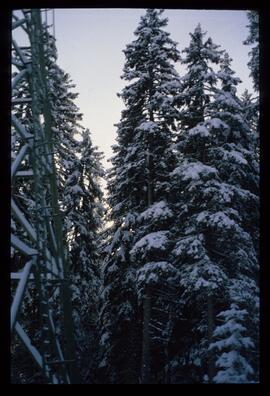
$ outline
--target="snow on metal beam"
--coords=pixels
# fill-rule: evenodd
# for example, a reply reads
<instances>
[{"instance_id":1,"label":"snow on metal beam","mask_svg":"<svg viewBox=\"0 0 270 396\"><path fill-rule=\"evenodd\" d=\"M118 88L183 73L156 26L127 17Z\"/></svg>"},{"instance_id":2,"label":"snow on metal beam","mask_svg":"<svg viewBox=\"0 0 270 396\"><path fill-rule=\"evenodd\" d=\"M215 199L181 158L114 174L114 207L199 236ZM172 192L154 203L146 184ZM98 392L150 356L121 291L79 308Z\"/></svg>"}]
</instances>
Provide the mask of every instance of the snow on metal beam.
<instances>
[{"instance_id":1,"label":"snow on metal beam","mask_svg":"<svg viewBox=\"0 0 270 396\"><path fill-rule=\"evenodd\" d=\"M33 241L37 241L35 240L37 239L36 232L33 227L28 221L25 217L24 215L16 204L14 200L12 198L11 200L11 209L17 219L27 232Z\"/></svg>"},{"instance_id":2,"label":"snow on metal beam","mask_svg":"<svg viewBox=\"0 0 270 396\"><path fill-rule=\"evenodd\" d=\"M20 69L20 68L24 68L24 64L19 62L16 58L12 57L12 63L11 61L12 65L13 65Z\"/></svg>"},{"instance_id":3,"label":"snow on metal beam","mask_svg":"<svg viewBox=\"0 0 270 396\"><path fill-rule=\"evenodd\" d=\"M11 199L11 209L14 215L19 222L24 228L33 241L36 242L37 238L35 229L33 227L22 212L21 211L13 199ZM55 259L48 248L45 249L45 254L47 261L48 259L46 266L49 271L56 277L60 277L62 276L62 272L57 268L57 264ZM25 247L30 249L24 242L20 241ZM15 243L17 238L18 242L20 240L19 239L13 235L13 239L16 238ZM52 238L54 237L55 238L53 231L54 230L49 230L52 231ZM49 265L50 263L52 267L50 270ZM56 244L56 240L54 240L54 244ZM14 247L16 247L20 250L17 246ZM31 253L34 254L36 253Z\"/></svg>"},{"instance_id":4,"label":"snow on metal beam","mask_svg":"<svg viewBox=\"0 0 270 396\"><path fill-rule=\"evenodd\" d=\"M15 104L28 103L32 102L32 98L15 98L17 99L12 99L12 104L17 105Z\"/></svg>"},{"instance_id":5,"label":"snow on metal beam","mask_svg":"<svg viewBox=\"0 0 270 396\"><path fill-rule=\"evenodd\" d=\"M13 30L22 25L26 22L26 18L22 18L24 19L18 20L17 21L12 23L12 30Z\"/></svg>"},{"instance_id":6,"label":"snow on metal beam","mask_svg":"<svg viewBox=\"0 0 270 396\"><path fill-rule=\"evenodd\" d=\"M23 275L23 271L21 272L11 272L10 277L11 280L19 280L21 279ZM30 274L28 279L30 280L34 280L34 275L32 274Z\"/></svg>"},{"instance_id":7,"label":"snow on metal beam","mask_svg":"<svg viewBox=\"0 0 270 396\"><path fill-rule=\"evenodd\" d=\"M52 330L55 336L55 339L57 350L60 360L61 361L63 362L65 360L64 357L56 332L56 330L54 324L52 315L52 311L49 309L48 315L49 313L49 319L51 327ZM66 371L66 378L68 383L70 384L70 379L68 374Z\"/></svg>"},{"instance_id":8,"label":"snow on metal beam","mask_svg":"<svg viewBox=\"0 0 270 396\"><path fill-rule=\"evenodd\" d=\"M27 153L28 149L29 149L29 145L27 144L25 144L20 150L12 164L11 169L11 177L12 179L19 166L22 161Z\"/></svg>"},{"instance_id":9,"label":"snow on metal beam","mask_svg":"<svg viewBox=\"0 0 270 396\"><path fill-rule=\"evenodd\" d=\"M29 20L29 18L27 18L27 15L24 15L24 18L20 18L13 13L12 18L13 16L13 20L15 20L14 24L19 21L22 21L23 19L24 22L20 24L20 26L28 35L28 28L23 24L26 23L26 25ZM15 28L18 27L17 25Z\"/></svg>"},{"instance_id":10,"label":"snow on metal beam","mask_svg":"<svg viewBox=\"0 0 270 396\"><path fill-rule=\"evenodd\" d=\"M18 73L12 80L12 89L14 89L18 83L25 75L28 71L27 69L24 69Z\"/></svg>"},{"instance_id":11,"label":"snow on metal beam","mask_svg":"<svg viewBox=\"0 0 270 396\"><path fill-rule=\"evenodd\" d=\"M12 124L16 129L23 139L24 138L26 140L33 138L33 135L27 132L24 126L20 122L17 118L16 116L12 115L11 114L11 118Z\"/></svg>"},{"instance_id":12,"label":"snow on metal beam","mask_svg":"<svg viewBox=\"0 0 270 396\"><path fill-rule=\"evenodd\" d=\"M11 333L13 332L14 326L16 322L16 320L24 295L32 266L33 266L34 262L32 259L25 264L23 272L22 272L20 280L16 290L11 309Z\"/></svg>"},{"instance_id":13,"label":"snow on metal beam","mask_svg":"<svg viewBox=\"0 0 270 396\"><path fill-rule=\"evenodd\" d=\"M13 234L11 234L11 245L15 248L22 252L24 254L28 256L36 255L38 253L37 250L30 247Z\"/></svg>"},{"instance_id":14,"label":"snow on metal beam","mask_svg":"<svg viewBox=\"0 0 270 396\"><path fill-rule=\"evenodd\" d=\"M34 174L32 169L27 169L29 170L23 170L19 171L14 175L17 177L32 177Z\"/></svg>"},{"instance_id":15,"label":"snow on metal beam","mask_svg":"<svg viewBox=\"0 0 270 396\"><path fill-rule=\"evenodd\" d=\"M18 55L21 60L21 62L25 65L29 64L30 62L31 64L31 61L27 59L23 53L23 52L18 45L15 40L12 40L12 43L14 48Z\"/></svg>"}]
</instances>

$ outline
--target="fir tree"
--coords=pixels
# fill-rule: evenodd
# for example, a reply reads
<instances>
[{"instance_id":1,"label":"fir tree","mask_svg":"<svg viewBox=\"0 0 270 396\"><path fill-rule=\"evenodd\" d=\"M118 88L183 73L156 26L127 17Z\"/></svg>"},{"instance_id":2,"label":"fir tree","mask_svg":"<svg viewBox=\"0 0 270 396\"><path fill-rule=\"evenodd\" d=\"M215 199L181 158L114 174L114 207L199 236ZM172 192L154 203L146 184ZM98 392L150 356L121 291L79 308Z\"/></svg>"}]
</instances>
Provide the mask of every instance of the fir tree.
<instances>
[{"instance_id":1,"label":"fir tree","mask_svg":"<svg viewBox=\"0 0 270 396\"><path fill-rule=\"evenodd\" d=\"M247 27L249 28L249 34L247 38L244 42L245 45L253 45L253 47L249 53L250 59L248 65L251 71L250 76L252 77L255 91L259 91L259 16L257 11L248 11L247 16L248 16L249 24Z\"/></svg>"},{"instance_id":2,"label":"fir tree","mask_svg":"<svg viewBox=\"0 0 270 396\"><path fill-rule=\"evenodd\" d=\"M218 50L219 46L213 43L212 39L210 37L204 40L206 33L202 31L200 23L198 24L193 33L190 33L191 39L189 46L182 51L185 55L182 59L182 64L186 65L187 71L186 75L183 76L181 80L182 83L180 95L177 95L177 101L181 107L180 115L181 125L181 131L194 127L200 122L205 121L207 105L210 101L213 93L213 87L216 82L216 77L213 71L213 65L218 64L222 51Z\"/></svg>"},{"instance_id":3,"label":"fir tree","mask_svg":"<svg viewBox=\"0 0 270 396\"><path fill-rule=\"evenodd\" d=\"M181 371L194 373L189 377L191 382L213 381L215 370L213 351L208 349L211 342L216 324L216 313L222 311L232 300L232 290L231 285L244 276L256 283L258 267L258 164L254 156L255 148L252 132L244 119L241 103L236 94L236 86L240 81L231 69L229 57L226 53L220 63L220 69L214 77L221 83L212 90L212 98L203 108L204 117L198 124L179 134L179 164L171 174L174 186L172 192L178 213L175 231L179 236L173 252L179 272L179 280L182 291L181 296L187 324L178 344L180 355L172 360L172 367L177 361L182 363ZM179 376L176 370L175 377Z\"/></svg>"},{"instance_id":4,"label":"fir tree","mask_svg":"<svg viewBox=\"0 0 270 396\"><path fill-rule=\"evenodd\" d=\"M94 375L97 356L97 310L99 302L100 282L100 275L98 250L99 232L101 229L101 220L103 213L102 199L103 195L99 185L100 178L103 177L103 173L100 162L101 156L96 147L92 146L90 133L87 129L83 134L83 139L80 143L80 149L79 156L69 169L69 175L67 179L63 193L63 204L65 212L69 251L71 284L73 307L73 312L75 320L75 324L78 360L81 368L84 380L91 383L95 380Z\"/></svg>"},{"instance_id":5,"label":"fir tree","mask_svg":"<svg viewBox=\"0 0 270 396\"><path fill-rule=\"evenodd\" d=\"M249 24L247 27L249 28L249 34L247 38L243 43L246 45L251 45L253 46L250 52L249 51L250 60L248 64L250 71L250 76L253 80L253 86L256 93L260 92L259 91L260 68L259 53L259 16L258 12L254 11L248 11L247 16L248 16ZM256 149L257 160L259 161L260 154L259 149L260 142L259 119L259 96L252 97L248 92L244 92L242 99L247 122L248 122L254 133L256 141L257 151Z\"/></svg>"},{"instance_id":6,"label":"fir tree","mask_svg":"<svg viewBox=\"0 0 270 396\"><path fill-rule=\"evenodd\" d=\"M64 234L69 255L70 267L70 276L76 336L77 355L83 378L88 377L89 382L93 381L93 377L89 378L89 374L93 371L95 363L97 338L96 327L98 299L100 276L98 265L98 234L101 227L101 218L103 213L102 200L102 194L99 183L103 173L101 166L101 155L92 144L89 130L85 130L81 125L82 115L74 102L78 95L70 90L76 86L72 82L69 75L62 70L56 63L57 55L53 37L50 39L48 49L48 67L49 89L52 111L52 119L54 135L55 158L57 171L60 202L64 221Z\"/></svg>"},{"instance_id":7,"label":"fir tree","mask_svg":"<svg viewBox=\"0 0 270 396\"><path fill-rule=\"evenodd\" d=\"M113 149L115 154L112 160L112 168L109 174L109 202L111 209L111 219L113 223L104 272L104 302L101 319L104 329L102 337L106 349L110 351L102 362L105 367L110 365L112 372L110 381L116 383L151 382L151 337L150 330L152 317L150 312L152 299L151 291L148 282L155 278L155 284L161 284L161 278L165 283L171 267L166 258L170 247L169 221L171 214L167 202L170 191L167 177L174 166L175 158L171 145L178 112L174 102L174 97L180 86L178 75L170 62L179 60L179 54L174 43L162 28L166 26L168 20L161 18L162 11L147 10L135 32L136 39L125 49L126 61L122 78L131 82L123 91L121 96L127 106L122 113L121 121L118 125L117 144Z\"/></svg>"}]
</instances>

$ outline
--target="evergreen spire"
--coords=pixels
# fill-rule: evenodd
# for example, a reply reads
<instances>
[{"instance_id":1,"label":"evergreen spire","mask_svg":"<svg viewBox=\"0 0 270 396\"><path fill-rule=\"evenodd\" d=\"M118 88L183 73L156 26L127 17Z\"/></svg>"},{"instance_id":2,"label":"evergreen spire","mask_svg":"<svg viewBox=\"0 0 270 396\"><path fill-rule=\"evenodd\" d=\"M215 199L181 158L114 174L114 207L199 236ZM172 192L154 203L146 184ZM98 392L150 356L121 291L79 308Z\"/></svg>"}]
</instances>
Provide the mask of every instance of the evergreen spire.
<instances>
[{"instance_id":1,"label":"evergreen spire","mask_svg":"<svg viewBox=\"0 0 270 396\"><path fill-rule=\"evenodd\" d=\"M109 202L111 209L111 219L113 223L104 273L106 300L102 314L104 326L103 338L107 339L107 349L113 352L108 358L114 373L120 382L125 382L132 377L132 381L139 382L142 363L142 382L148 381L152 373L149 367L153 348L149 344L146 348L146 336L150 344L152 337L149 328L144 328L143 353L141 358L140 341L135 349L125 343L128 338L132 344L143 337L135 323L141 315L145 315L146 309L142 307L141 302L147 294L151 298L147 280L154 276L157 282L166 281L171 268L168 259L161 260L169 255L170 243L169 220L172 216L167 202L170 192L168 176L175 163L175 154L172 148L173 135L177 125L178 111L174 102L174 97L180 86L180 81L172 63L179 59L179 53L169 35L163 28L167 25L167 19L162 17L162 11L149 9L142 18L135 32L136 38L125 50L126 61L122 78L129 82L120 95L124 101L125 105L117 133L117 145L113 147L115 154L112 160L112 168L108 176ZM133 361L131 374L124 370L130 357ZM108 323L108 309L115 313ZM155 320L153 315L148 316L149 326ZM169 215L165 221L163 211ZM124 339L121 335L124 330L126 334ZM117 299L115 292L117 286L118 293ZM138 301L138 290L141 297ZM117 337L118 345L114 344ZM118 333L116 338L115 333L117 328Z\"/></svg>"},{"instance_id":2,"label":"evergreen spire","mask_svg":"<svg viewBox=\"0 0 270 396\"><path fill-rule=\"evenodd\" d=\"M182 78L181 94L177 96L177 101L181 107L181 114L180 118L181 122L181 130L189 129L204 121L206 115L205 110L208 103L210 102L213 91L213 87L216 82L216 77L213 71L212 65L216 64L220 61L221 55L223 51L220 51L218 45L214 44L211 38L204 39L206 32L203 31L200 24L198 24L193 33L190 33L191 38L189 46L182 51L186 56L182 58L182 62L187 68L187 73Z\"/></svg>"}]
</instances>

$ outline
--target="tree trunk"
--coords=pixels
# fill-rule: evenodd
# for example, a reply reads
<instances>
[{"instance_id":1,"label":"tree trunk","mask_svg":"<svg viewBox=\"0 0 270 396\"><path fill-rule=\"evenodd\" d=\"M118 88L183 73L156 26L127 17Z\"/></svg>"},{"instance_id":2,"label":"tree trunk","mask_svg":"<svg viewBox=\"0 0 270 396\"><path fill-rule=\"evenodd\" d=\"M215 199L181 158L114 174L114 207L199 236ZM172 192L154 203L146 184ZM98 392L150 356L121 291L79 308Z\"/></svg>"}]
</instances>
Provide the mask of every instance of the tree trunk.
<instances>
[{"instance_id":1,"label":"tree trunk","mask_svg":"<svg viewBox=\"0 0 270 396\"><path fill-rule=\"evenodd\" d=\"M142 358L142 371L141 369L142 383L147 384L151 383L151 374L150 351L150 330L149 326L151 317L151 298L147 289L146 289L144 301L143 306L143 335ZM148 147L147 154L148 181L148 208L153 202L153 192L152 171L152 157L149 152L149 148Z\"/></svg>"},{"instance_id":2,"label":"tree trunk","mask_svg":"<svg viewBox=\"0 0 270 396\"><path fill-rule=\"evenodd\" d=\"M208 325L208 345L210 345L212 341L213 332L214 328L214 320L213 303L212 296L208 294L207 303ZM212 383L214 375L215 375L215 369L213 352L211 350L208 355L208 372L209 382Z\"/></svg>"},{"instance_id":3,"label":"tree trunk","mask_svg":"<svg viewBox=\"0 0 270 396\"><path fill-rule=\"evenodd\" d=\"M148 207L152 205L153 201L153 193L154 195L153 186L153 180L152 182L153 174L153 160L152 155L148 148L147 153L147 160L148 176L147 197L147 201Z\"/></svg>"},{"instance_id":4,"label":"tree trunk","mask_svg":"<svg viewBox=\"0 0 270 396\"><path fill-rule=\"evenodd\" d=\"M144 299L143 308L143 337L142 360L142 370L141 374L142 378L142 384L150 384L151 382L151 378L150 355L150 341L149 326L151 315L151 299L149 295L147 290L146 289L146 294Z\"/></svg>"},{"instance_id":5,"label":"tree trunk","mask_svg":"<svg viewBox=\"0 0 270 396\"><path fill-rule=\"evenodd\" d=\"M146 287L145 296L143 304L143 334L142 357L142 366L141 370L142 384L147 384L151 383L151 365L150 342L150 328L149 328L151 316L151 299L149 291ZM153 178L153 158L150 149L151 145L151 141L148 140L147 155L147 169L148 173L147 188L147 205L149 208L152 204L154 199ZM151 83L149 89L149 96L151 97L153 94L153 75L151 70L149 70L150 79ZM154 121L154 115L152 110L150 110L149 115L150 121Z\"/></svg>"},{"instance_id":6,"label":"tree trunk","mask_svg":"<svg viewBox=\"0 0 270 396\"><path fill-rule=\"evenodd\" d=\"M136 315L133 322L128 336L129 338L129 346L127 350L127 372L126 377L125 384L138 384L139 382L139 378L140 366L138 367L137 353L138 341L138 324L137 315Z\"/></svg>"}]
</instances>

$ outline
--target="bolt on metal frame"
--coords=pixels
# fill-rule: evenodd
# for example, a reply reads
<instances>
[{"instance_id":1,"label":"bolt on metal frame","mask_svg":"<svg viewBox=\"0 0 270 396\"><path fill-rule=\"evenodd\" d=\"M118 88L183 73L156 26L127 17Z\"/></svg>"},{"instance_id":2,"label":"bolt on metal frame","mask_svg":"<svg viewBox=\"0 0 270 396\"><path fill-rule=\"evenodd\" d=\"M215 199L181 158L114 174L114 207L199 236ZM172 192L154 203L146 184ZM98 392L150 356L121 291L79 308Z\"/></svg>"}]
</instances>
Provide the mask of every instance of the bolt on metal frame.
<instances>
[{"instance_id":1,"label":"bolt on metal frame","mask_svg":"<svg viewBox=\"0 0 270 396\"><path fill-rule=\"evenodd\" d=\"M14 70L12 81L12 109L11 122L13 145L11 173L12 189L16 191L12 196L11 202L12 220L15 229L11 236L11 244L14 257L20 258L21 268L11 273L11 279L16 288L11 308L11 333L15 332L42 372L46 381L53 384L80 383L75 363L75 350L70 291L68 278L67 257L63 242L61 213L59 207L56 174L53 153L53 139L51 125L51 113L47 87L44 47L47 37L47 10L33 9L25 9L13 12L12 25L12 32L27 37L28 46L19 45L13 37L12 42L12 71ZM37 293L38 309L40 316L39 342L34 341L24 328L19 316L23 308L23 302L30 283ZM17 187L21 180L31 194L29 198L22 193L22 187ZM34 206L31 210L21 203L25 200L33 202ZM42 21L42 13L46 13L46 22Z\"/></svg>"}]
</instances>

